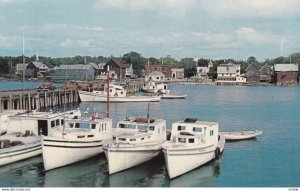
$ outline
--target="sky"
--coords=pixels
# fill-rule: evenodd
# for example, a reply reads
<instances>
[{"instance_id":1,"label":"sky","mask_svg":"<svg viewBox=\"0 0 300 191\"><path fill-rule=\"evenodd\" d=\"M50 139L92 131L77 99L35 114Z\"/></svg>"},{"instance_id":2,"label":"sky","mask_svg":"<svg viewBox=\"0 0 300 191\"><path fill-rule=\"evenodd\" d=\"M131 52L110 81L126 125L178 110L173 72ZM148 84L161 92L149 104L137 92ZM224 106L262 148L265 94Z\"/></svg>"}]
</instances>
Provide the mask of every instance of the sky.
<instances>
[{"instance_id":1,"label":"sky","mask_svg":"<svg viewBox=\"0 0 300 191\"><path fill-rule=\"evenodd\" d=\"M300 0L50 0L0 0L0 56L15 56L22 55L22 42L23 30L25 39L24 50L26 56L31 56L37 53L41 56L54 57L69 57L78 55L87 56L120 56L131 51L135 51L146 57L154 57L158 58L168 56L178 59L189 57L215 59L223 59L232 58L238 60L245 60L251 56L255 56L259 61L280 56L287 56L296 52L300 52Z\"/></svg>"}]
</instances>

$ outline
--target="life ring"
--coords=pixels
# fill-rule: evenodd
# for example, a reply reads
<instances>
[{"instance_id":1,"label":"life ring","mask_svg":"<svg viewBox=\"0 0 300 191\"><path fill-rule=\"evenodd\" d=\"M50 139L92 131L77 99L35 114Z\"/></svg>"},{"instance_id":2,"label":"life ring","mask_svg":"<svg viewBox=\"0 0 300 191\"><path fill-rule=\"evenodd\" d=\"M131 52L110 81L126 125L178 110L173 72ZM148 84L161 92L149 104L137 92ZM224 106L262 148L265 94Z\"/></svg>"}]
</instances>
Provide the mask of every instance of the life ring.
<instances>
[{"instance_id":1,"label":"life ring","mask_svg":"<svg viewBox=\"0 0 300 191\"><path fill-rule=\"evenodd\" d=\"M215 158L218 159L220 158L220 153L221 155L220 148L218 146L215 150Z\"/></svg>"}]
</instances>

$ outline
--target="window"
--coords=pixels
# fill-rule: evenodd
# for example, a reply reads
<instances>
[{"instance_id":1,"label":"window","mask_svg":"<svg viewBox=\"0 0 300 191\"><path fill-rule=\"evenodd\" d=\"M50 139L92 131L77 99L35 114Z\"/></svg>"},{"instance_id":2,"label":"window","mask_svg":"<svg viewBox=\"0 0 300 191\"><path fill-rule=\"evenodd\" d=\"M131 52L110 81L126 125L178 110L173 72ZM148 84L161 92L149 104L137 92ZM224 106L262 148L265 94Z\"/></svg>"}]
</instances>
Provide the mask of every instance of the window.
<instances>
[{"instance_id":1,"label":"window","mask_svg":"<svg viewBox=\"0 0 300 191\"><path fill-rule=\"evenodd\" d=\"M145 128L145 130L149 127L145 125L139 125L138 124L137 129L141 129L144 130Z\"/></svg>"},{"instance_id":2,"label":"window","mask_svg":"<svg viewBox=\"0 0 300 191\"><path fill-rule=\"evenodd\" d=\"M136 141L136 139L130 139L130 141Z\"/></svg>"},{"instance_id":3,"label":"window","mask_svg":"<svg viewBox=\"0 0 300 191\"><path fill-rule=\"evenodd\" d=\"M136 129L136 125L129 124L125 124L125 128L130 129Z\"/></svg>"},{"instance_id":4,"label":"window","mask_svg":"<svg viewBox=\"0 0 300 191\"><path fill-rule=\"evenodd\" d=\"M141 138L141 140L144 140L144 138Z\"/></svg>"},{"instance_id":5,"label":"window","mask_svg":"<svg viewBox=\"0 0 300 191\"><path fill-rule=\"evenodd\" d=\"M202 128L197 127L193 127L193 131L196 132L202 132Z\"/></svg>"},{"instance_id":6,"label":"window","mask_svg":"<svg viewBox=\"0 0 300 191\"><path fill-rule=\"evenodd\" d=\"M55 121L51 121L51 127L55 127Z\"/></svg>"},{"instance_id":7,"label":"window","mask_svg":"<svg viewBox=\"0 0 300 191\"><path fill-rule=\"evenodd\" d=\"M150 131L154 131L155 129L155 127L153 126L151 126L149 127Z\"/></svg>"},{"instance_id":8,"label":"window","mask_svg":"<svg viewBox=\"0 0 300 191\"><path fill-rule=\"evenodd\" d=\"M189 138L188 141L190 143L194 143L194 138Z\"/></svg>"},{"instance_id":9,"label":"window","mask_svg":"<svg viewBox=\"0 0 300 191\"><path fill-rule=\"evenodd\" d=\"M186 130L186 127L184 126L178 126L178 131Z\"/></svg>"},{"instance_id":10,"label":"window","mask_svg":"<svg viewBox=\"0 0 300 191\"><path fill-rule=\"evenodd\" d=\"M93 129L97 128L96 127L96 124L92 124L91 127Z\"/></svg>"},{"instance_id":11,"label":"window","mask_svg":"<svg viewBox=\"0 0 300 191\"><path fill-rule=\"evenodd\" d=\"M125 125L123 124L119 124L119 128L125 128Z\"/></svg>"},{"instance_id":12,"label":"window","mask_svg":"<svg viewBox=\"0 0 300 191\"><path fill-rule=\"evenodd\" d=\"M214 132L212 129L210 132L210 136L213 136Z\"/></svg>"},{"instance_id":13,"label":"window","mask_svg":"<svg viewBox=\"0 0 300 191\"><path fill-rule=\"evenodd\" d=\"M59 124L60 120L58 118L56 121L56 126L57 126L61 125Z\"/></svg>"},{"instance_id":14,"label":"window","mask_svg":"<svg viewBox=\"0 0 300 191\"><path fill-rule=\"evenodd\" d=\"M119 138L120 141L126 141L126 138Z\"/></svg>"},{"instance_id":15,"label":"window","mask_svg":"<svg viewBox=\"0 0 300 191\"><path fill-rule=\"evenodd\" d=\"M94 135L87 135L87 137L94 137Z\"/></svg>"},{"instance_id":16,"label":"window","mask_svg":"<svg viewBox=\"0 0 300 191\"><path fill-rule=\"evenodd\" d=\"M75 127L74 126L74 123L70 123L69 126L71 128Z\"/></svg>"},{"instance_id":17,"label":"window","mask_svg":"<svg viewBox=\"0 0 300 191\"><path fill-rule=\"evenodd\" d=\"M178 142L182 143L186 143L186 138L178 138Z\"/></svg>"},{"instance_id":18,"label":"window","mask_svg":"<svg viewBox=\"0 0 300 191\"><path fill-rule=\"evenodd\" d=\"M75 128L80 128L80 124L78 123L76 123L75 126Z\"/></svg>"},{"instance_id":19,"label":"window","mask_svg":"<svg viewBox=\"0 0 300 191\"><path fill-rule=\"evenodd\" d=\"M116 140L116 138L117 137L113 136L113 140Z\"/></svg>"},{"instance_id":20,"label":"window","mask_svg":"<svg viewBox=\"0 0 300 191\"><path fill-rule=\"evenodd\" d=\"M64 120L62 118L61 123L61 125L64 125Z\"/></svg>"}]
</instances>

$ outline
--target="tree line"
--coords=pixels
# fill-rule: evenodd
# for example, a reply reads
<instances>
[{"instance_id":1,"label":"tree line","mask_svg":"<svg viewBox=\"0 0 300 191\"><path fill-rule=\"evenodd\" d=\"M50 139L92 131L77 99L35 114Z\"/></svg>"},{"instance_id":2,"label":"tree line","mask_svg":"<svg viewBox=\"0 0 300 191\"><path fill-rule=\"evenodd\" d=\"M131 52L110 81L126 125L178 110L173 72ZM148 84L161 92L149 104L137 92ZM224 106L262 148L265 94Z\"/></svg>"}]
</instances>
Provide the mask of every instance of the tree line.
<instances>
[{"instance_id":1,"label":"tree line","mask_svg":"<svg viewBox=\"0 0 300 191\"><path fill-rule=\"evenodd\" d=\"M158 58L153 57L147 58L142 56L142 54L132 51L119 57L109 56L110 57L98 56L99 57L84 56L76 55L78 56L71 57L53 58L49 57L39 56L39 60L50 67L58 66L64 64L81 64L93 62L94 63L104 63L108 62L112 58L118 59L124 63L132 63L134 72L136 76L140 76L146 64L164 64L169 65L172 67L184 68L185 77L190 77L195 75L197 71L196 68L198 66L207 66L210 60L206 58L202 58L195 62L193 58L189 57L183 58L179 60L173 58L169 55L164 57ZM228 59L225 61L232 61L237 63L241 65L241 73L245 73L245 71L248 65L253 62L259 66L266 64L266 63L272 65L276 63L300 63L300 53L294 53L286 57L279 57L272 59L267 59L263 62L259 62L254 56L250 56L247 60L240 60ZM18 63L22 63L23 57L21 56L11 57L13 56L2 56L0 59L0 74L1 76L9 74L12 72L12 68L16 66ZM214 79L216 78L217 74L217 65L224 63L224 59L220 59L218 60L211 60L214 64L209 73L209 76ZM30 57L25 57L25 62L34 61L35 57L34 55Z\"/></svg>"}]
</instances>

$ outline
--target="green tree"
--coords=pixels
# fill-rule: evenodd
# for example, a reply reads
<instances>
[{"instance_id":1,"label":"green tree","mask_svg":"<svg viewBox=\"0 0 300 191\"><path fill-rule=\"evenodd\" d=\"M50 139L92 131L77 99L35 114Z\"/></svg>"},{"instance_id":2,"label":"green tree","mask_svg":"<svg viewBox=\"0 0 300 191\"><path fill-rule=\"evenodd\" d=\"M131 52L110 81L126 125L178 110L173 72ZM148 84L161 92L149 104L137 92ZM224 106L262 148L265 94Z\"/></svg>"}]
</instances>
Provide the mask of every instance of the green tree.
<instances>
[{"instance_id":1,"label":"green tree","mask_svg":"<svg viewBox=\"0 0 300 191\"><path fill-rule=\"evenodd\" d=\"M144 68L146 61L146 59L142 57L142 55L136 52L131 51L131 52L124 54L121 58L122 61L126 63L131 63L133 66L133 70L135 75L137 76L141 76L142 71Z\"/></svg>"}]
</instances>

